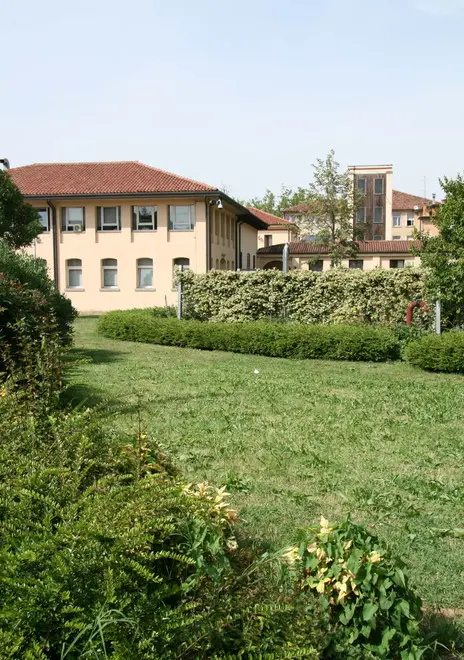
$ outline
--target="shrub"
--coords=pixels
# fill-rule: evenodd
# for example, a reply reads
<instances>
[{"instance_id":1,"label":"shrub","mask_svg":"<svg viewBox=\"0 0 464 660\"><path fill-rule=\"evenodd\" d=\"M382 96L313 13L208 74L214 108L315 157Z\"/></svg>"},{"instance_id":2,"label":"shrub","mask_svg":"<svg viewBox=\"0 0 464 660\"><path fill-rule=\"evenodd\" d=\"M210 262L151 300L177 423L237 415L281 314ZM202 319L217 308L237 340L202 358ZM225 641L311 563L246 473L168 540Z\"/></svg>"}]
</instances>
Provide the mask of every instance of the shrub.
<instances>
[{"instance_id":1,"label":"shrub","mask_svg":"<svg viewBox=\"0 0 464 660\"><path fill-rule=\"evenodd\" d=\"M218 350L278 357L305 359L323 359L365 361L382 361L399 358L399 343L390 329L355 326L308 326L300 324L282 324L262 321L232 324L156 318L145 310L112 311L101 317L97 327L101 334L111 338L207 350Z\"/></svg>"},{"instance_id":2,"label":"shrub","mask_svg":"<svg viewBox=\"0 0 464 660\"><path fill-rule=\"evenodd\" d=\"M235 514L227 505L226 494L205 484L185 484L173 470L165 471L166 458L155 443L139 432L129 441L102 430L99 421L89 411L66 413L58 411L38 417L31 413L27 396L7 386L0 391L0 558L0 645L2 657L30 659L95 657L147 659L172 658L252 657L254 652L284 657L317 658L314 600L309 594L294 594L292 584L279 579L278 566L267 557L238 547L234 537Z\"/></svg>"},{"instance_id":3,"label":"shrub","mask_svg":"<svg viewBox=\"0 0 464 660\"><path fill-rule=\"evenodd\" d=\"M424 272L416 268L390 270L378 269L366 271L335 268L322 273L307 271L293 271L286 274L278 271L259 271L251 273L213 271L197 275L187 271L179 275L184 284L184 308L186 317L198 320L233 321L239 322L256 320L284 318L302 323L315 324L341 323L398 325L403 323L407 306L413 299L424 297ZM425 328L430 326L432 314L422 312L415 315L414 324Z\"/></svg>"},{"instance_id":4,"label":"shrub","mask_svg":"<svg viewBox=\"0 0 464 660\"><path fill-rule=\"evenodd\" d=\"M178 317L177 316L176 306L166 306L164 307L157 307L151 308L151 312L155 317L170 318L170 317L174 318Z\"/></svg>"},{"instance_id":5,"label":"shrub","mask_svg":"<svg viewBox=\"0 0 464 660\"><path fill-rule=\"evenodd\" d=\"M458 373L464 373L464 332L456 331L452 331L439 335L431 334L423 337L419 340L408 345L405 352L407 360L412 364L426 370L443 372Z\"/></svg>"},{"instance_id":6,"label":"shrub","mask_svg":"<svg viewBox=\"0 0 464 660\"><path fill-rule=\"evenodd\" d=\"M313 528L309 534L302 534L298 545L287 551L285 558L294 569L298 588L309 590L318 595L325 610L329 612L332 626L329 657L362 657L419 659L425 650L419 628L421 601L410 588L405 565L399 560L392 557L367 530L348 519L337 526L331 526L322 516L320 527ZM362 655L360 647L371 655Z\"/></svg>"}]
</instances>

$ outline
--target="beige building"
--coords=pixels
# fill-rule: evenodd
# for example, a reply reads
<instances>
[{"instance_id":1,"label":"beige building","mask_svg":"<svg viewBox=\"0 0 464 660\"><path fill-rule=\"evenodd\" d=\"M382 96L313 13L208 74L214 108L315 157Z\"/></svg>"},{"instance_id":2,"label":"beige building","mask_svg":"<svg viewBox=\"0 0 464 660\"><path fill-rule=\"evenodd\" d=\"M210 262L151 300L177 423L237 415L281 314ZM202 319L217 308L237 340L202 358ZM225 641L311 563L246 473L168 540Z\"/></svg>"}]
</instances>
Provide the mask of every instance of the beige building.
<instances>
[{"instance_id":1,"label":"beige building","mask_svg":"<svg viewBox=\"0 0 464 660\"><path fill-rule=\"evenodd\" d=\"M439 205L435 200L430 200L425 198L394 190L392 198L392 240L410 240L414 239L414 230L427 233L433 236L438 234L438 229L432 224L432 219Z\"/></svg>"},{"instance_id":2,"label":"beige building","mask_svg":"<svg viewBox=\"0 0 464 660\"><path fill-rule=\"evenodd\" d=\"M276 244L285 243L298 240L298 227L288 220L253 207L247 207L250 212L262 221L266 225L266 229L258 231L257 235L258 243L258 248L265 247L269 247Z\"/></svg>"},{"instance_id":3,"label":"beige building","mask_svg":"<svg viewBox=\"0 0 464 660\"><path fill-rule=\"evenodd\" d=\"M404 240L396 241L368 241L359 243L356 258L342 261L342 265L351 269L371 270L377 268L389 269L420 265L420 258L412 253L412 247L419 247L418 243ZM312 241L304 241L289 243L289 269L306 270L320 272L331 269L331 260L326 248ZM264 269L282 269L282 255L284 244L258 249L258 267Z\"/></svg>"},{"instance_id":4,"label":"beige building","mask_svg":"<svg viewBox=\"0 0 464 660\"><path fill-rule=\"evenodd\" d=\"M250 270L256 266L257 232L268 226L257 216L216 188L135 162L36 164L10 169L10 175L28 202L39 210L44 230L29 251L47 262L50 274L61 292L65 292L79 312L98 312L116 309L138 308L173 304L177 301L173 278L176 267L181 266L202 274L211 269Z\"/></svg>"}]
</instances>

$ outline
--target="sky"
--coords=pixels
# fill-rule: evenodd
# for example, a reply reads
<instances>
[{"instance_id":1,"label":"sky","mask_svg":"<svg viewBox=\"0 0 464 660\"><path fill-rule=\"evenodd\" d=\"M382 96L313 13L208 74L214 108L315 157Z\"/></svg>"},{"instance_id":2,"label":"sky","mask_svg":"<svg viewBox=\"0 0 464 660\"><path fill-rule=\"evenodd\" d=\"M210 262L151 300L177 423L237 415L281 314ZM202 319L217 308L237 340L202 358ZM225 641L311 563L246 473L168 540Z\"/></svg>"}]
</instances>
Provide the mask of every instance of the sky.
<instances>
[{"instance_id":1,"label":"sky","mask_svg":"<svg viewBox=\"0 0 464 660\"><path fill-rule=\"evenodd\" d=\"M438 179L464 170L464 0L163 0L18 0L0 3L0 157L8 157L12 166L41 162L135 160L220 187L241 200L263 195L267 188L279 192L281 185L306 186L311 178L312 164L333 148L341 165L394 164L393 188L414 194L441 195Z\"/></svg>"}]
</instances>

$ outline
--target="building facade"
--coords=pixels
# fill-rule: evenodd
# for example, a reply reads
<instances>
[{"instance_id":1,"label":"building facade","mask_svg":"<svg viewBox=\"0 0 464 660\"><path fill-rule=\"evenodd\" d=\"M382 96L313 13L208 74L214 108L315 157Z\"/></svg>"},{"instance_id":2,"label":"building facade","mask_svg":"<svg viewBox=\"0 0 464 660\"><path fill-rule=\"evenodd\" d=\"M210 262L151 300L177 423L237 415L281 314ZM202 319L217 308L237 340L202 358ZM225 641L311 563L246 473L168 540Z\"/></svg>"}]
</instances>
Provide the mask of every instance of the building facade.
<instances>
[{"instance_id":1,"label":"building facade","mask_svg":"<svg viewBox=\"0 0 464 660\"><path fill-rule=\"evenodd\" d=\"M201 274L211 269L235 269L256 263L257 231L267 227L258 217L214 187L171 174L136 162L115 163L89 163L37 164L10 169L10 175L28 202L39 210L44 230L28 251L47 262L49 272L60 290L68 296L78 311L94 313L117 309L139 308L175 304L174 273L179 266Z\"/></svg>"},{"instance_id":2,"label":"building facade","mask_svg":"<svg viewBox=\"0 0 464 660\"><path fill-rule=\"evenodd\" d=\"M257 235L258 243L258 248L267 247L278 244L296 241L298 237L298 227L287 219L280 217L253 207L247 207L250 212L266 224L266 229L258 231Z\"/></svg>"},{"instance_id":3,"label":"building facade","mask_svg":"<svg viewBox=\"0 0 464 660\"><path fill-rule=\"evenodd\" d=\"M390 269L420 265L420 257L413 253L413 248L418 248L420 243L403 240L397 241L380 241L358 242L358 251L355 258L343 260L341 265L351 269L371 270L377 268ZM331 269L331 258L326 249L321 245L311 241L303 241L289 243L289 270L311 270L317 272L325 271ZM275 245L258 250L258 267L264 269L282 269L282 259L283 245Z\"/></svg>"}]
</instances>

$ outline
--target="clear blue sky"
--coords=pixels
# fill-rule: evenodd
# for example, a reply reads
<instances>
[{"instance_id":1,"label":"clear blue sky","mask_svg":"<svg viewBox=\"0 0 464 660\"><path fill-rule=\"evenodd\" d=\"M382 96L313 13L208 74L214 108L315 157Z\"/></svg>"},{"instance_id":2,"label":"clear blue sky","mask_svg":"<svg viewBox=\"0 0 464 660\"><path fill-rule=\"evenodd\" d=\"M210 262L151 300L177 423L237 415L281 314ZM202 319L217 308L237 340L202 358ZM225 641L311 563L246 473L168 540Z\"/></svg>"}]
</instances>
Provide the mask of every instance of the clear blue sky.
<instances>
[{"instance_id":1,"label":"clear blue sky","mask_svg":"<svg viewBox=\"0 0 464 660\"><path fill-rule=\"evenodd\" d=\"M7 156L13 166L35 162L133 159L226 188L236 197L246 198L288 185L306 185L311 176L311 164L333 147L341 164L394 164L394 188L422 195L425 175L428 195L439 190L437 178L464 170L464 0L192 0L3 0L0 9L0 41L2 52L0 75L0 157Z\"/></svg>"}]
</instances>

